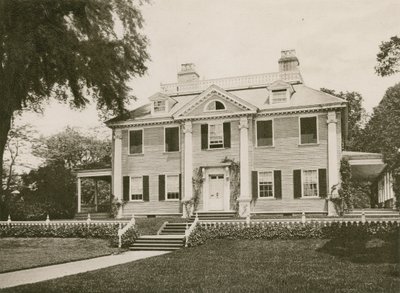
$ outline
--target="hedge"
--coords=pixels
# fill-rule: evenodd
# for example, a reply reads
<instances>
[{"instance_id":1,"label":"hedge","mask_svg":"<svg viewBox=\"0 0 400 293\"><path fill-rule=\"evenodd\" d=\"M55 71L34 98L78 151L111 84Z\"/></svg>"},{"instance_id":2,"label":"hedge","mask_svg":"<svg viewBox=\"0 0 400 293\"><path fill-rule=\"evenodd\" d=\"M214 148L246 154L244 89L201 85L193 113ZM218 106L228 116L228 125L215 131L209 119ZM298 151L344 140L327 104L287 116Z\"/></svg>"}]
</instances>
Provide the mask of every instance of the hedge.
<instances>
[{"instance_id":1,"label":"hedge","mask_svg":"<svg viewBox=\"0 0 400 293\"><path fill-rule=\"evenodd\" d=\"M52 224L48 225L42 224L20 225L0 225L0 238L4 237L35 238L41 237L44 238L92 238L109 239L112 246L118 246L118 233L119 225L118 223L108 224L70 224L67 223L63 224ZM133 243L139 234L136 228L131 228L122 236L122 242L125 248L126 247Z\"/></svg>"},{"instance_id":2,"label":"hedge","mask_svg":"<svg viewBox=\"0 0 400 293\"><path fill-rule=\"evenodd\" d=\"M259 223L248 225L222 224L206 227L198 224L188 239L188 246L195 246L203 244L212 239L307 239L311 238L318 239L331 239L335 238L352 239L360 239L374 237L380 238L397 237L400 231L399 224L396 222L348 223L344 222L335 222L327 225L320 222L312 222L310 223L290 223L268 224Z\"/></svg>"}]
</instances>

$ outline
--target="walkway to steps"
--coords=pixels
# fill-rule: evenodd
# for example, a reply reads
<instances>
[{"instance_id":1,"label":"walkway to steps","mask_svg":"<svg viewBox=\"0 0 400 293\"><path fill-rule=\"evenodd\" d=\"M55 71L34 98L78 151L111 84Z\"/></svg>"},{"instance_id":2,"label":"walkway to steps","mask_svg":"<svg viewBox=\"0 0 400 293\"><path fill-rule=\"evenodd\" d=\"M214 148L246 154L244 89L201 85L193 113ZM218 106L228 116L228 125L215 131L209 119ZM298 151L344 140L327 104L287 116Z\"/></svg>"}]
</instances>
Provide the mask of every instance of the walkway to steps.
<instances>
[{"instance_id":1,"label":"walkway to steps","mask_svg":"<svg viewBox=\"0 0 400 293\"><path fill-rule=\"evenodd\" d=\"M148 235L140 236L129 249L133 250L159 250L170 251L177 250L185 246L185 232L188 227L192 224L195 219L195 216L191 216L186 223L170 223L166 222L162 227L157 235ZM236 212L200 212L197 213L199 220L226 220L234 218Z\"/></svg>"}]
</instances>

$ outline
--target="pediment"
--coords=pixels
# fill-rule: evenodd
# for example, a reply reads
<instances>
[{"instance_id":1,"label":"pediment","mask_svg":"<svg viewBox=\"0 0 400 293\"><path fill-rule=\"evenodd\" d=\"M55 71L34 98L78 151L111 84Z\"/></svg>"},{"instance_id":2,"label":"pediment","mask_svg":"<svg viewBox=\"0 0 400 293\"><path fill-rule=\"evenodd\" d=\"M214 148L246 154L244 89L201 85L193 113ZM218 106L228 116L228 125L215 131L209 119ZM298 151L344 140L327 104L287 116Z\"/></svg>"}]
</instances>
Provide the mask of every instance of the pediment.
<instances>
[{"instance_id":1,"label":"pediment","mask_svg":"<svg viewBox=\"0 0 400 293\"><path fill-rule=\"evenodd\" d=\"M223 114L242 113L240 112L256 111L257 107L247 102L215 85L212 85L202 93L194 98L187 104L175 113L173 117L194 116L215 116ZM215 109L209 104L217 102L219 106L222 104L224 109L219 108Z\"/></svg>"}]
</instances>

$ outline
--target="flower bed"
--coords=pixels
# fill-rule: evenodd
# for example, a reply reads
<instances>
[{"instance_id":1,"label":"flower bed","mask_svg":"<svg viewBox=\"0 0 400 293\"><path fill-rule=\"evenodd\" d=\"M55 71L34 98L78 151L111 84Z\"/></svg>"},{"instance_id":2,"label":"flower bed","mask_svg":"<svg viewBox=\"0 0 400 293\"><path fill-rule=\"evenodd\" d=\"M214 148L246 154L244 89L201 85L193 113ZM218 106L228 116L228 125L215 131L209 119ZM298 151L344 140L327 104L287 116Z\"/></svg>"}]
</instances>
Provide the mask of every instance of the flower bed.
<instances>
[{"instance_id":1,"label":"flower bed","mask_svg":"<svg viewBox=\"0 0 400 293\"><path fill-rule=\"evenodd\" d=\"M381 238L396 237L400 231L399 222L368 222L364 223L352 222L341 222L325 223L321 222L299 223L282 222L278 223L271 223L267 224L260 222L257 223L237 225L237 223L228 223L206 226L198 224L195 229L191 234L188 241L188 246L195 246L203 244L212 239L324 239L341 238L345 239L366 238L372 237Z\"/></svg>"}]
</instances>

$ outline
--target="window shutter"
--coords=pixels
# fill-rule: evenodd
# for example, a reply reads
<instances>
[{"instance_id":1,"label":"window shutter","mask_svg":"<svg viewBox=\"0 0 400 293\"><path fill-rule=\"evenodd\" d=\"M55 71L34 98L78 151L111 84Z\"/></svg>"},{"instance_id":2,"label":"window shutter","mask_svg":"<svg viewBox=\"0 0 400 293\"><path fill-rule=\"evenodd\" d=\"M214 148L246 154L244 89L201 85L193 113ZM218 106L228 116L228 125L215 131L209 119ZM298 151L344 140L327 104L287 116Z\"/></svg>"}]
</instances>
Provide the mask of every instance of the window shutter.
<instances>
[{"instance_id":1,"label":"window shutter","mask_svg":"<svg viewBox=\"0 0 400 293\"><path fill-rule=\"evenodd\" d=\"M252 171L252 199L255 200L258 198L258 172L256 171Z\"/></svg>"},{"instance_id":2,"label":"window shutter","mask_svg":"<svg viewBox=\"0 0 400 293\"><path fill-rule=\"evenodd\" d=\"M182 174L179 174L179 198L181 201L182 195Z\"/></svg>"},{"instance_id":3,"label":"window shutter","mask_svg":"<svg viewBox=\"0 0 400 293\"><path fill-rule=\"evenodd\" d=\"M318 170L319 188L319 196L322 198L326 198L327 196L327 182L326 169L320 169Z\"/></svg>"},{"instance_id":4,"label":"window shutter","mask_svg":"<svg viewBox=\"0 0 400 293\"><path fill-rule=\"evenodd\" d=\"M201 127L201 150L208 149L208 124L202 124Z\"/></svg>"},{"instance_id":5,"label":"window shutter","mask_svg":"<svg viewBox=\"0 0 400 293\"><path fill-rule=\"evenodd\" d=\"M224 147L226 148L230 148L231 146L231 123L229 122L226 122L224 123L223 124L224 143Z\"/></svg>"},{"instance_id":6,"label":"window shutter","mask_svg":"<svg viewBox=\"0 0 400 293\"><path fill-rule=\"evenodd\" d=\"M293 173L293 184L294 198L301 198L302 189L301 184L301 170L294 170Z\"/></svg>"},{"instance_id":7,"label":"window shutter","mask_svg":"<svg viewBox=\"0 0 400 293\"><path fill-rule=\"evenodd\" d=\"M149 176L143 176L143 201L149 201Z\"/></svg>"},{"instance_id":8,"label":"window shutter","mask_svg":"<svg viewBox=\"0 0 400 293\"><path fill-rule=\"evenodd\" d=\"M281 170L275 170L274 173L274 195L276 199L282 199L282 193L281 176Z\"/></svg>"},{"instance_id":9,"label":"window shutter","mask_svg":"<svg viewBox=\"0 0 400 293\"><path fill-rule=\"evenodd\" d=\"M129 201L130 197L129 191L130 189L130 177L128 176L123 176L123 200L125 201Z\"/></svg>"},{"instance_id":10,"label":"window shutter","mask_svg":"<svg viewBox=\"0 0 400 293\"><path fill-rule=\"evenodd\" d=\"M159 201L164 201L165 199L165 175L159 175Z\"/></svg>"}]
</instances>

